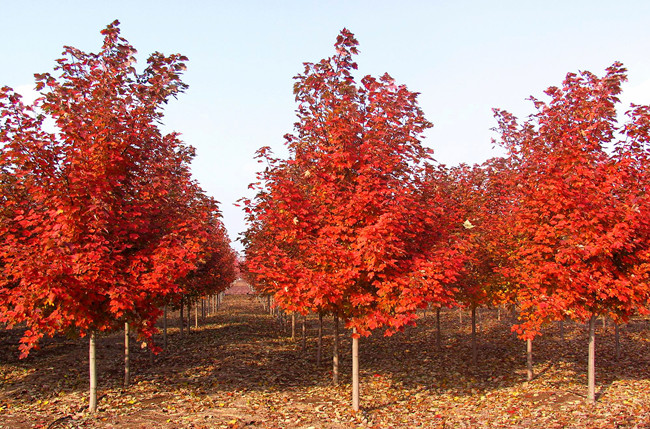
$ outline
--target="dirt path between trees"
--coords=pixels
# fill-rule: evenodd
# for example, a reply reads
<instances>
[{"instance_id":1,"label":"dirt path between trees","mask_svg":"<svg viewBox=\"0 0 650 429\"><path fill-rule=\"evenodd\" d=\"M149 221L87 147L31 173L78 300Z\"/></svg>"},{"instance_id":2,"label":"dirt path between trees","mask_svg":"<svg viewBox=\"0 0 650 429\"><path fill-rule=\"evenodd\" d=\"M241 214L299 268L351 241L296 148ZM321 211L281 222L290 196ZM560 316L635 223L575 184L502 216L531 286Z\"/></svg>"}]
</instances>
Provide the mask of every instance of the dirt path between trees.
<instances>
[{"instance_id":1,"label":"dirt path between trees","mask_svg":"<svg viewBox=\"0 0 650 429\"><path fill-rule=\"evenodd\" d=\"M583 326L565 323L565 340L560 339L558 327L550 327L534 344L535 380L526 383L525 344L511 336L506 320L498 321L496 309L481 312L478 368L471 365L470 328L466 314L461 325L457 309L442 312L443 340L441 351L435 348L435 321L430 312L415 326L386 339L379 333L361 341L361 412L354 414L350 408L350 365L349 338L343 339L342 385L332 386L330 381L331 319L326 319L324 344L325 358L322 366L316 366L316 317L309 317L307 348L303 353L300 338L292 342L287 328L266 313L253 295L227 295L220 311L181 339L175 318L170 318L169 349L153 358L147 350L134 346L132 354L132 386L122 389L122 336L118 333L98 339L99 403L96 415L87 414L87 340L49 339L26 359L17 360L20 330L0 331L0 428L288 428L565 428L650 428L650 338L647 320L636 320L622 329L621 360L615 360L613 326L599 327L597 342L597 380L600 398L595 406L585 404L587 335Z\"/></svg>"}]
</instances>

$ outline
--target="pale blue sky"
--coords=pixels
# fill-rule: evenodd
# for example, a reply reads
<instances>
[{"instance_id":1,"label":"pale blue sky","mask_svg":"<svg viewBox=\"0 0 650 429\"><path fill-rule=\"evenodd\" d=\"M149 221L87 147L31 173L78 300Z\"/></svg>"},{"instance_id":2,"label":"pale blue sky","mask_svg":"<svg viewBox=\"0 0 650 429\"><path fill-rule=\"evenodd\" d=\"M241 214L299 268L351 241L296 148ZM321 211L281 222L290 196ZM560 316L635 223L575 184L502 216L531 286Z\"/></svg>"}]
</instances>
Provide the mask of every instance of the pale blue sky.
<instances>
[{"instance_id":1,"label":"pale blue sky","mask_svg":"<svg viewBox=\"0 0 650 429\"><path fill-rule=\"evenodd\" d=\"M547 86L560 84L566 73L585 69L602 76L604 69L618 59L630 70L623 101L650 104L650 2L646 1L360 1L104 1L0 1L3 18L0 28L0 84L26 91L33 83L33 73L51 71L65 44L87 51L98 51L101 41L100 30L115 19L120 19L122 34L140 53L140 66L151 52L182 53L190 58L184 79L190 89L167 107L166 129L181 132L184 140L198 149L192 172L207 192L221 202L224 220L233 241L244 228L243 215L232 203L249 192L246 185L255 180L253 154L260 146L272 146L276 153L283 153L283 135L292 131L295 106L292 91L292 77L303 70L302 63L331 55L337 33L346 26L360 40L359 73L378 75L388 72L399 82L420 93L420 104L434 126L424 143L434 149L434 157L445 164L476 163L500 153L491 149L492 107L505 108L523 117L533 111L525 100L530 95L540 96Z\"/></svg>"}]
</instances>

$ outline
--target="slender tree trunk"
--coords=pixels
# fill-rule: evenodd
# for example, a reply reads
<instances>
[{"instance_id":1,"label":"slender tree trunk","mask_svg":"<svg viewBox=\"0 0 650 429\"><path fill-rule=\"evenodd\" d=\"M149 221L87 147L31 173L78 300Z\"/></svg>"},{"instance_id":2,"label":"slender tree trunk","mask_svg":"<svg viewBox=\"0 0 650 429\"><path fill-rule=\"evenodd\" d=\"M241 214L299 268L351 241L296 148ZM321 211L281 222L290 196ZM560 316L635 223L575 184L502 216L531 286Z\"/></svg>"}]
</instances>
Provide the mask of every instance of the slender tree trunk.
<instances>
[{"instance_id":1,"label":"slender tree trunk","mask_svg":"<svg viewBox=\"0 0 650 429\"><path fill-rule=\"evenodd\" d=\"M441 350L442 346L441 330L440 317L441 309L440 307L436 307L436 345L438 350Z\"/></svg>"},{"instance_id":2,"label":"slender tree trunk","mask_svg":"<svg viewBox=\"0 0 650 429\"><path fill-rule=\"evenodd\" d=\"M473 306L471 310L471 321L472 327L471 325L472 333L471 337L472 353L472 362L474 367L478 366L477 365L477 359L478 355L476 333L476 307Z\"/></svg>"},{"instance_id":3,"label":"slender tree trunk","mask_svg":"<svg viewBox=\"0 0 650 429\"><path fill-rule=\"evenodd\" d=\"M620 328L618 323L615 323L615 341L616 361L620 360Z\"/></svg>"},{"instance_id":4,"label":"slender tree trunk","mask_svg":"<svg viewBox=\"0 0 650 429\"><path fill-rule=\"evenodd\" d=\"M589 321L589 336L588 359L588 390L587 399L591 404L595 404L595 334L596 316L592 315Z\"/></svg>"},{"instance_id":5,"label":"slender tree trunk","mask_svg":"<svg viewBox=\"0 0 650 429\"><path fill-rule=\"evenodd\" d=\"M149 348L149 361L150 365L153 365L154 361L154 355L153 350L151 346L153 346L154 343L155 345L155 335L152 334L151 340L151 344Z\"/></svg>"},{"instance_id":6,"label":"slender tree trunk","mask_svg":"<svg viewBox=\"0 0 650 429\"><path fill-rule=\"evenodd\" d=\"M296 321L295 312L292 312L291 317L291 340L294 341L296 337Z\"/></svg>"},{"instance_id":7,"label":"slender tree trunk","mask_svg":"<svg viewBox=\"0 0 650 429\"><path fill-rule=\"evenodd\" d=\"M322 312L319 312L318 336L317 351L317 366L321 366L322 354L322 348L323 326L323 316Z\"/></svg>"},{"instance_id":8,"label":"slender tree trunk","mask_svg":"<svg viewBox=\"0 0 650 429\"><path fill-rule=\"evenodd\" d=\"M352 335L352 407L354 411L359 411L359 339L356 333L356 328L353 328Z\"/></svg>"},{"instance_id":9,"label":"slender tree trunk","mask_svg":"<svg viewBox=\"0 0 650 429\"><path fill-rule=\"evenodd\" d=\"M334 315L334 330L333 353L333 367L332 371L333 379L333 384L338 385L339 383L339 359L340 355L339 354L339 319L337 315Z\"/></svg>"},{"instance_id":10,"label":"slender tree trunk","mask_svg":"<svg viewBox=\"0 0 650 429\"><path fill-rule=\"evenodd\" d=\"M183 298L181 298L180 305L180 312L179 316L180 326L180 335L181 339L183 337L184 327L184 302Z\"/></svg>"},{"instance_id":11,"label":"slender tree trunk","mask_svg":"<svg viewBox=\"0 0 650 429\"><path fill-rule=\"evenodd\" d=\"M605 316L603 316L602 325L603 323L602 328L603 326L603 332L606 332L607 328L607 317Z\"/></svg>"},{"instance_id":12,"label":"slender tree trunk","mask_svg":"<svg viewBox=\"0 0 650 429\"><path fill-rule=\"evenodd\" d=\"M559 320L560 332L561 340L564 341L565 339L565 334L564 323L564 319Z\"/></svg>"},{"instance_id":13,"label":"slender tree trunk","mask_svg":"<svg viewBox=\"0 0 650 429\"><path fill-rule=\"evenodd\" d=\"M303 315L302 318L302 331L301 346L302 352L305 352L306 350L306 316Z\"/></svg>"},{"instance_id":14,"label":"slender tree trunk","mask_svg":"<svg viewBox=\"0 0 650 429\"><path fill-rule=\"evenodd\" d=\"M126 389L130 384L130 357L129 336L130 330L129 323L125 321L124 336L124 388Z\"/></svg>"},{"instance_id":15,"label":"slender tree trunk","mask_svg":"<svg viewBox=\"0 0 650 429\"><path fill-rule=\"evenodd\" d=\"M196 301L194 307L195 325L195 329L198 329L199 325L199 308L198 301Z\"/></svg>"},{"instance_id":16,"label":"slender tree trunk","mask_svg":"<svg viewBox=\"0 0 650 429\"><path fill-rule=\"evenodd\" d=\"M533 371L532 350L532 339L527 339L526 342L527 354L526 352L527 358L527 381L532 381L533 377Z\"/></svg>"},{"instance_id":17,"label":"slender tree trunk","mask_svg":"<svg viewBox=\"0 0 650 429\"><path fill-rule=\"evenodd\" d=\"M97 385L96 362L96 341L95 332L91 332L89 340L89 379L90 383L89 394L89 413L95 413L97 408Z\"/></svg>"},{"instance_id":18,"label":"slender tree trunk","mask_svg":"<svg viewBox=\"0 0 650 429\"><path fill-rule=\"evenodd\" d=\"M500 304L497 308L497 321L501 322L501 312L502 308Z\"/></svg>"},{"instance_id":19,"label":"slender tree trunk","mask_svg":"<svg viewBox=\"0 0 650 429\"><path fill-rule=\"evenodd\" d=\"M186 308L187 306L187 333L189 337L189 335L191 331L191 320L192 306L192 302L188 298Z\"/></svg>"},{"instance_id":20,"label":"slender tree trunk","mask_svg":"<svg viewBox=\"0 0 650 429\"><path fill-rule=\"evenodd\" d=\"M163 333L164 349L166 350L168 346L167 327L167 305L164 305L163 310Z\"/></svg>"},{"instance_id":21,"label":"slender tree trunk","mask_svg":"<svg viewBox=\"0 0 650 429\"><path fill-rule=\"evenodd\" d=\"M458 308L459 322L460 327L462 330L463 322L463 315L462 308L460 307Z\"/></svg>"}]
</instances>

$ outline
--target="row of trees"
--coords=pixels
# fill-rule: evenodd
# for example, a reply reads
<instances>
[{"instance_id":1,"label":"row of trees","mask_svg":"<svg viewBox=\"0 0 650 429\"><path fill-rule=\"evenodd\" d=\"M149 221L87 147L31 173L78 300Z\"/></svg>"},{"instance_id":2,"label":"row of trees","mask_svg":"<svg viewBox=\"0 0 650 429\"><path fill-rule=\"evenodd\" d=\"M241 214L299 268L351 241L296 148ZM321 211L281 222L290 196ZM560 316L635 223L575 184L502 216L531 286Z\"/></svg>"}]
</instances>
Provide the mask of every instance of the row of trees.
<instances>
[{"instance_id":1,"label":"row of trees","mask_svg":"<svg viewBox=\"0 0 650 429\"><path fill-rule=\"evenodd\" d=\"M35 74L41 97L29 106L11 88L3 87L0 91L0 321L11 327L22 322L27 326L20 348L24 358L43 336L60 334L90 336L91 411L95 410L94 345L96 334L123 328L125 323L156 349L150 340L163 305L176 305L183 296L195 297L212 295L226 288L235 278L235 259L215 200L207 196L191 178L189 166L195 150L181 142L175 133L163 135L158 126L162 119L162 106L187 88L181 79L187 58L177 55L151 54L142 73L135 70L135 49L121 37L117 20L102 31L105 40L99 53L86 53L68 46L54 69L59 75Z\"/></svg>"},{"instance_id":2,"label":"row of trees","mask_svg":"<svg viewBox=\"0 0 650 429\"><path fill-rule=\"evenodd\" d=\"M268 164L253 187L259 191L254 199L244 200L249 228L244 235L247 274L260 294L272 294L277 305L289 312L331 314L353 330L353 408L358 410L358 338L382 327L388 335L415 321L417 308L451 306L516 305L520 319L513 329L529 344L546 323L567 318L590 323L589 400L594 401L593 328L597 316L606 315L621 324L637 312L644 312L649 297L648 272L650 265L648 174L645 167L650 151L650 107L632 106L619 126L616 106L626 74L622 64L615 63L602 78L587 72L568 75L561 86L547 89L548 101L531 98L536 112L523 122L503 110L495 110L499 143L508 154L479 165L448 168L435 163L422 143L422 133L431 126L417 104L417 95L388 76L355 78L357 42L351 32L342 30L335 45L336 54L317 63L306 63L304 72L296 77L294 90L298 104L295 134L286 136L289 158L275 158L267 146L258 152L259 160Z\"/></svg>"}]
</instances>

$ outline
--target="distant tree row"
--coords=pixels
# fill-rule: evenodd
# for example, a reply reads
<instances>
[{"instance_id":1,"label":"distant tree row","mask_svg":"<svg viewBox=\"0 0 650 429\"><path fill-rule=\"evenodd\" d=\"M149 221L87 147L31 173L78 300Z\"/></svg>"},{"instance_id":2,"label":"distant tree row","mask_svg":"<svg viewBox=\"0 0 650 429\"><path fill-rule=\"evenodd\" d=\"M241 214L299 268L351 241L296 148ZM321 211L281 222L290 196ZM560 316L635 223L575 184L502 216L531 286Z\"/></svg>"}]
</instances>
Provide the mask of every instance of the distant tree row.
<instances>
[{"instance_id":1,"label":"distant tree row","mask_svg":"<svg viewBox=\"0 0 650 429\"><path fill-rule=\"evenodd\" d=\"M626 72L620 63L613 64L602 78L587 72L568 75L560 87L548 88L545 101L531 98L536 111L523 122L503 110L495 110L500 144L508 154L479 165L448 167L433 162L430 151L421 145L423 131L430 127L417 103L417 95L387 76L355 78L357 42L351 32L343 29L336 42L334 55L317 63L306 63L304 72L296 77L294 90L298 106L295 133L286 136L289 158L275 158L267 146L258 151L259 161L268 164L253 187L259 192L253 199L244 200L249 228L245 235L247 276L260 294L272 295L276 304L287 312L330 314L353 330L353 408L358 410L358 337L383 328L388 335L415 321L417 308L462 306L474 310L480 306L509 304L517 307L519 320L512 328L529 344L545 324L568 318L590 324L589 400L594 401L594 324L597 317L606 316L621 324L646 309L650 291L650 205L648 164L650 153L650 107L633 105L619 118L616 108Z\"/></svg>"},{"instance_id":2,"label":"distant tree row","mask_svg":"<svg viewBox=\"0 0 650 429\"><path fill-rule=\"evenodd\" d=\"M64 334L91 338L91 412L95 408L96 396L93 383L94 343L97 332L109 332L130 325L142 339L150 340L164 305L178 303L183 295L204 296L222 291L235 279L235 259L216 203L191 178L189 166L195 150L181 142L175 133L163 135L157 125L162 121L162 106L187 88L180 78L187 59L179 55L151 54L142 73L135 70L135 49L120 37L117 20L102 31L105 40L99 53L86 53L72 47L66 47L55 68L57 75L36 74L36 89L42 94L32 105L24 104L19 94L5 86L0 91L0 321L10 327L24 323L27 328L19 346L24 358L44 335Z\"/></svg>"}]
</instances>

